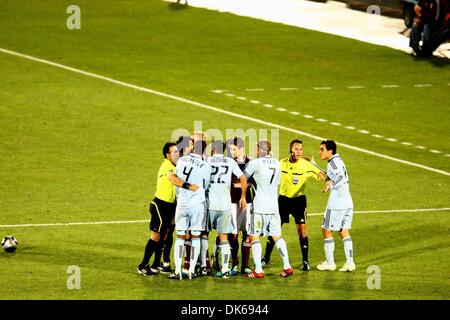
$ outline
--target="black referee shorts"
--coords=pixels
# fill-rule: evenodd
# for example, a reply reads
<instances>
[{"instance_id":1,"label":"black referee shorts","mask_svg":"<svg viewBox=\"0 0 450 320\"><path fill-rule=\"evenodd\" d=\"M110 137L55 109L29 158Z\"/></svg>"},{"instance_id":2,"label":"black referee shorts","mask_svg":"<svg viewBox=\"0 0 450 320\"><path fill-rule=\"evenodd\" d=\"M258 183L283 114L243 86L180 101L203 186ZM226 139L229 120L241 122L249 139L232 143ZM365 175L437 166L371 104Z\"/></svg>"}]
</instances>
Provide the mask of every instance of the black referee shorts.
<instances>
[{"instance_id":1,"label":"black referee shorts","mask_svg":"<svg viewBox=\"0 0 450 320\"><path fill-rule=\"evenodd\" d=\"M151 215L150 230L161 234L166 232L169 228L174 218L176 209L176 203L170 203L159 199L155 197L150 204L149 210Z\"/></svg>"},{"instance_id":2,"label":"black referee shorts","mask_svg":"<svg viewBox=\"0 0 450 320\"><path fill-rule=\"evenodd\" d=\"M306 196L304 195L298 197L292 198L280 195L278 199L279 207L279 211L281 219L281 223L289 223L289 215L292 215L296 224L306 224L306 209L307 205Z\"/></svg>"}]
</instances>

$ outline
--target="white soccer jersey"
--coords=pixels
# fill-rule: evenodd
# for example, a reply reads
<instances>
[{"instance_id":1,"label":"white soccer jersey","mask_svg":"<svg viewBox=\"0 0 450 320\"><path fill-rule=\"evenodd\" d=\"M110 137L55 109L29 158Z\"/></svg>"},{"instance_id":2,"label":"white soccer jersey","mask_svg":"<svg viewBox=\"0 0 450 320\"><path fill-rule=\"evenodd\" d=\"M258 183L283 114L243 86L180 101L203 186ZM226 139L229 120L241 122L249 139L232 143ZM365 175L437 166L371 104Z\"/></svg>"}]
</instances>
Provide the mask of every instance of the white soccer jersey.
<instances>
[{"instance_id":1,"label":"white soccer jersey","mask_svg":"<svg viewBox=\"0 0 450 320\"><path fill-rule=\"evenodd\" d=\"M230 192L231 184L232 174L239 178L243 175L243 173L234 159L220 155L215 155L208 158L207 161L212 167L210 186L208 192L208 209L212 210L227 211L231 210L231 196Z\"/></svg>"},{"instance_id":2,"label":"white soccer jersey","mask_svg":"<svg viewBox=\"0 0 450 320\"><path fill-rule=\"evenodd\" d=\"M330 194L327 205L327 209L336 209L340 210L353 208L353 203L349 188L349 179L345 165L339 154L335 154L329 159L327 167L327 174L329 178L334 182L330 190Z\"/></svg>"},{"instance_id":3,"label":"white soccer jersey","mask_svg":"<svg viewBox=\"0 0 450 320\"><path fill-rule=\"evenodd\" d=\"M183 188L178 188L177 201L177 206L181 208L191 208L205 201L206 200L205 193L209 185L211 170L211 166L198 155L192 153L190 155L181 157L177 162L176 171L177 176L186 182L197 185L201 187L194 192Z\"/></svg>"},{"instance_id":4,"label":"white soccer jersey","mask_svg":"<svg viewBox=\"0 0 450 320\"><path fill-rule=\"evenodd\" d=\"M253 177L256 184L255 189L255 196L253 202L253 211L262 214L278 214L278 190L280 182L280 164L278 160L268 156L262 157L250 161L245 170L245 174L247 178Z\"/></svg>"}]
</instances>

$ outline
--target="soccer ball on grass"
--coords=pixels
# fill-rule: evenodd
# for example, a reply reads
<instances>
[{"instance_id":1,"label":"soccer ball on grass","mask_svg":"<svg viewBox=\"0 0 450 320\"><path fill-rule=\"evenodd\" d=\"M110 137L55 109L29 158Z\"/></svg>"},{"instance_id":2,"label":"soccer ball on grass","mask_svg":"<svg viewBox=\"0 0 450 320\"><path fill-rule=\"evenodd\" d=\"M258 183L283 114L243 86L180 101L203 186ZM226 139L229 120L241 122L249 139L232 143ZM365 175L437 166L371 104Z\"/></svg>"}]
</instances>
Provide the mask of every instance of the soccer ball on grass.
<instances>
[{"instance_id":1,"label":"soccer ball on grass","mask_svg":"<svg viewBox=\"0 0 450 320\"><path fill-rule=\"evenodd\" d=\"M10 253L14 252L17 248L18 244L17 240L12 236L7 236L3 238L1 242L2 247L6 252Z\"/></svg>"}]
</instances>

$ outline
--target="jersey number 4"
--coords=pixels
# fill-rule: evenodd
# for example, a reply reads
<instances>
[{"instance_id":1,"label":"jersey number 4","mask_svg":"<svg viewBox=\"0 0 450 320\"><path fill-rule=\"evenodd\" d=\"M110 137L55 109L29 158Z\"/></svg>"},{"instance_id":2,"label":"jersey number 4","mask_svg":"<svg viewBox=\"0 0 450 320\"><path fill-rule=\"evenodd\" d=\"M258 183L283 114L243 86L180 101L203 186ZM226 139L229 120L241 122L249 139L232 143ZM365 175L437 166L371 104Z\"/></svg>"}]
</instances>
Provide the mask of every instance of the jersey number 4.
<instances>
[{"instance_id":1,"label":"jersey number 4","mask_svg":"<svg viewBox=\"0 0 450 320\"><path fill-rule=\"evenodd\" d=\"M190 166L189 171L187 167L184 167L183 172L183 173L186 177L185 182L188 182L191 172L192 174L193 167L191 167Z\"/></svg>"}]
</instances>

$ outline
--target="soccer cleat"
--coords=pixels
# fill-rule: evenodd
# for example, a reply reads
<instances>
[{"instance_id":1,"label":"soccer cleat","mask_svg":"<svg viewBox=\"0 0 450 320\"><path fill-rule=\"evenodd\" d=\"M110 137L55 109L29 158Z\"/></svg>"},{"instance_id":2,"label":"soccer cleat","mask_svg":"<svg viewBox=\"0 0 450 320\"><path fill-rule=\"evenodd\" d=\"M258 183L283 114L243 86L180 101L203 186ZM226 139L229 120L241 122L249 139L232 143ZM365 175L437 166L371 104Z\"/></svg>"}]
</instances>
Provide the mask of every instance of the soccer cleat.
<instances>
[{"instance_id":1,"label":"soccer cleat","mask_svg":"<svg viewBox=\"0 0 450 320\"><path fill-rule=\"evenodd\" d=\"M236 276L238 273L238 267L237 265L235 266L232 268L231 268L229 272L231 276Z\"/></svg>"},{"instance_id":2,"label":"soccer cleat","mask_svg":"<svg viewBox=\"0 0 450 320\"><path fill-rule=\"evenodd\" d=\"M334 271L336 269L336 265L335 264L331 265L329 265L327 261L325 261L323 262L317 266L317 270L322 271Z\"/></svg>"},{"instance_id":3,"label":"soccer cleat","mask_svg":"<svg viewBox=\"0 0 450 320\"><path fill-rule=\"evenodd\" d=\"M160 272L155 272L155 269L150 268L148 264L143 267L140 264L137 268L137 272L142 275L145 276L154 275Z\"/></svg>"},{"instance_id":4,"label":"soccer cleat","mask_svg":"<svg viewBox=\"0 0 450 320\"><path fill-rule=\"evenodd\" d=\"M169 274L168 278L173 279L177 279L182 280L183 277L181 273L178 273L174 272L170 274Z\"/></svg>"},{"instance_id":5,"label":"soccer cleat","mask_svg":"<svg viewBox=\"0 0 450 320\"><path fill-rule=\"evenodd\" d=\"M244 274L248 274L252 273L252 268L251 270L250 266L245 266L247 267L243 267L241 268L241 272L244 276Z\"/></svg>"},{"instance_id":6,"label":"soccer cleat","mask_svg":"<svg viewBox=\"0 0 450 320\"><path fill-rule=\"evenodd\" d=\"M339 269L340 272L354 272L356 268L355 264L353 263L345 263L342 268Z\"/></svg>"},{"instance_id":7,"label":"soccer cleat","mask_svg":"<svg viewBox=\"0 0 450 320\"><path fill-rule=\"evenodd\" d=\"M201 267L199 275L202 276L207 276L209 273L207 267Z\"/></svg>"},{"instance_id":8,"label":"soccer cleat","mask_svg":"<svg viewBox=\"0 0 450 320\"><path fill-rule=\"evenodd\" d=\"M284 277L288 277L293 275L294 271L292 268L287 268L289 269L284 269L280 274L280 276Z\"/></svg>"},{"instance_id":9,"label":"soccer cleat","mask_svg":"<svg viewBox=\"0 0 450 320\"><path fill-rule=\"evenodd\" d=\"M228 271L223 273L221 272L217 272L215 275L215 277L223 278L224 279L228 279L230 277L230 273Z\"/></svg>"},{"instance_id":10,"label":"soccer cleat","mask_svg":"<svg viewBox=\"0 0 450 320\"><path fill-rule=\"evenodd\" d=\"M264 278L264 274L263 272L259 273L258 273L254 271L248 274L244 274L243 276L250 278Z\"/></svg>"},{"instance_id":11,"label":"soccer cleat","mask_svg":"<svg viewBox=\"0 0 450 320\"><path fill-rule=\"evenodd\" d=\"M162 270L159 272L164 273L171 273L172 271L170 264L171 263L164 263L163 266Z\"/></svg>"},{"instance_id":12,"label":"soccer cleat","mask_svg":"<svg viewBox=\"0 0 450 320\"><path fill-rule=\"evenodd\" d=\"M188 272L188 279L192 280L192 279L197 277L197 275L194 271L194 273L192 272Z\"/></svg>"},{"instance_id":13,"label":"soccer cleat","mask_svg":"<svg viewBox=\"0 0 450 320\"><path fill-rule=\"evenodd\" d=\"M264 267L268 267L270 264L270 260L266 260L264 256L261 260L261 266Z\"/></svg>"},{"instance_id":14,"label":"soccer cleat","mask_svg":"<svg viewBox=\"0 0 450 320\"><path fill-rule=\"evenodd\" d=\"M310 271L310 266L308 261L303 261L302 264L302 271Z\"/></svg>"}]
</instances>

